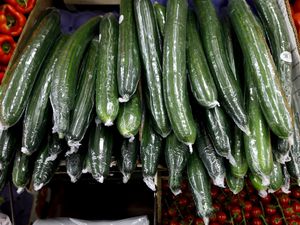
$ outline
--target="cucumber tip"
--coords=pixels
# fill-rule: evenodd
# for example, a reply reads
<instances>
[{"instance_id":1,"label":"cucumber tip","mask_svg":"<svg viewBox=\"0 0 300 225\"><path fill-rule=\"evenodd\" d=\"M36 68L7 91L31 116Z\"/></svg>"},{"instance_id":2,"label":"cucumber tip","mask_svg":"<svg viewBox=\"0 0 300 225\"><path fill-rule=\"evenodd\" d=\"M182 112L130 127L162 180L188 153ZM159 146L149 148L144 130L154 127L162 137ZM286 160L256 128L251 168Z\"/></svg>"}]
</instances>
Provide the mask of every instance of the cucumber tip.
<instances>
[{"instance_id":1,"label":"cucumber tip","mask_svg":"<svg viewBox=\"0 0 300 225\"><path fill-rule=\"evenodd\" d=\"M24 187L19 187L17 190L17 194L20 194L24 192Z\"/></svg>"},{"instance_id":2,"label":"cucumber tip","mask_svg":"<svg viewBox=\"0 0 300 225\"><path fill-rule=\"evenodd\" d=\"M125 103L129 101L129 95L126 94L120 98L118 98L119 102L121 103Z\"/></svg>"},{"instance_id":3,"label":"cucumber tip","mask_svg":"<svg viewBox=\"0 0 300 225\"><path fill-rule=\"evenodd\" d=\"M189 148L189 151L192 155L193 151L193 147L191 143L187 143L187 144Z\"/></svg>"},{"instance_id":4,"label":"cucumber tip","mask_svg":"<svg viewBox=\"0 0 300 225\"><path fill-rule=\"evenodd\" d=\"M266 190L260 190L258 193L259 196L263 198L265 198L268 194Z\"/></svg>"},{"instance_id":5,"label":"cucumber tip","mask_svg":"<svg viewBox=\"0 0 300 225\"><path fill-rule=\"evenodd\" d=\"M172 193L176 196L182 193L183 192L179 189L174 189L170 187Z\"/></svg>"},{"instance_id":6,"label":"cucumber tip","mask_svg":"<svg viewBox=\"0 0 300 225\"><path fill-rule=\"evenodd\" d=\"M65 135L62 133L58 132L58 135L59 139L64 139Z\"/></svg>"},{"instance_id":7,"label":"cucumber tip","mask_svg":"<svg viewBox=\"0 0 300 225\"><path fill-rule=\"evenodd\" d=\"M104 125L108 127L112 126L113 124L114 123L110 120L106 121Z\"/></svg>"},{"instance_id":8,"label":"cucumber tip","mask_svg":"<svg viewBox=\"0 0 300 225\"><path fill-rule=\"evenodd\" d=\"M155 185L154 178L149 176L145 177L144 176L143 180L148 187L149 188L153 191L156 191L156 186Z\"/></svg>"},{"instance_id":9,"label":"cucumber tip","mask_svg":"<svg viewBox=\"0 0 300 225\"><path fill-rule=\"evenodd\" d=\"M209 225L209 218L207 217L203 217L203 220L205 225Z\"/></svg>"},{"instance_id":10,"label":"cucumber tip","mask_svg":"<svg viewBox=\"0 0 300 225\"><path fill-rule=\"evenodd\" d=\"M129 139L130 144L131 143L135 140L135 136L130 136Z\"/></svg>"},{"instance_id":11,"label":"cucumber tip","mask_svg":"<svg viewBox=\"0 0 300 225\"><path fill-rule=\"evenodd\" d=\"M123 173L123 179L122 180L125 185L129 180L131 176L131 175L127 173Z\"/></svg>"},{"instance_id":12,"label":"cucumber tip","mask_svg":"<svg viewBox=\"0 0 300 225\"><path fill-rule=\"evenodd\" d=\"M26 155L30 155L30 153L28 149L29 148L24 147L21 147L21 152Z\"/></svg>"},{"instance_id":13,"label":"cucumber tip","mask_svg":"<svg viewBox=\"0 0 300 225\"><path fill-rule=\"evenodd\" d=\"M39 191L44 185L42 182L41 184L37 184L39 185L35 184L33 186L35 191Z\"/></svg>"}]
</instances>

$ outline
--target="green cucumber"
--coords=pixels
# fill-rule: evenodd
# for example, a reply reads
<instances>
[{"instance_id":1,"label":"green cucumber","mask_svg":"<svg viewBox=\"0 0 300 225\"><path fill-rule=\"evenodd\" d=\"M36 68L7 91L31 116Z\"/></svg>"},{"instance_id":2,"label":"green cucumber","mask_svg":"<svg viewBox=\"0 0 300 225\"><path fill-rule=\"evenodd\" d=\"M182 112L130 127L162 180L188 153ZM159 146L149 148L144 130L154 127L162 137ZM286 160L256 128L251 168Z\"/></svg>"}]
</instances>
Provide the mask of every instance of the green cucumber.
<instances>
[{"instance_id":1,"label":"green cucumber","mask_svg":"<svg viewBox=\"0 0 300 225\"><path fill-rule=\"evenodd\" d=\"M10 169L9 165L5 165L0 171L0 191L2 191L7 181L8 176L9 172L9 167Z\"/></svg>"},{"instance_id":2,"label":"green cucumber","mask_svg":"<svg viewBox=\"0 0 300 225\"><path fill-rule=\"evenodd\" d=\"M152 121L150 117L145 117L145 119L142 131L140 150L140 156L142 167L143 180L150 189L154 191L156 190L154 181L154 177L156 174L159 161L162 149L162 141L163 141L162 137L155 132Z\"/></svg>"},{"instance_id":3,"label":"green cucumber","mask_svg":"<svg viewBox=\"0 0 300 225\"><path fill-rule=\"evenodd\" d=\"M123 137L132 139L133 140L135 135L137 134L141 124L142 115L142 111L141 104L138 93L135 93L132 97L132 99L125 103L124 103L120 106L119 113L117 119L116 125L118 130Z\"/></svg>"},{"instance_id":4,"label":"green cucumber","mask_svg":"<svg viewBox=\"0 0 300 225\"><path fill-rule=\"evenodd\" d=\"M209 224L209 218L213 212L212 201L210 190L210 184L208 175L203 164L195 152L189 156L189 159L187 165L187 173L189 184L192 194L196 207L198 216L203 218L205 224Z\"/></svg>"},{"instance_id":5,"label":"green cucumber","mask_svg":"<svg viewBox=\"0 0 300 225\"><path fill-rule=\"evenodd\" d=\"M66 152L67 146L67 144L65 140L63 139L59 139L58 135L59 134L55 133L48 136L49 150L48 149L49 155L53 158L51 159L56 159L57 156L62 152Z\"/></svg>"},{"instance_id":6,"label":"green cucumber","mask_svg":"<svg viewBox=\"0 0 300 225\"><path fill-rule=\"evenodd\" d=\"M57 63L58 57L60 55L62 46L64 45L68 37L69 36L61 36L57 41L47 56L43 65L39 73L39 75L34 85L32 92L31 97L26 108L24 117L23 121L22 146L21 151L25 154L30 155L38 149L43 139L43 137L46 133L50 114L50 104L49 97L51 88L52 78L54 74L54 69Z\"/></svg>"},{"instance_id":7,"label":"green cucumber","mask_svg":"<svg viewBox=\"0 0 300 225\"><path fill-rule=\"evenodd\" d=\"M14 154L17 150L18 143L17 139L17 135L16 130L13 129L15 128L10 128L6 130L0 130L0 170L9 165L13 158Z\"/></svg>"},{"instance_id":8,"label":"green cucumber","mask_svg":"<svg viewBox=\"0 0 300 225\"><path fill-rule=\"evenodd\" d=\"M283 176L284 182L282 186L281 185L281 190L285 193L287 194L290 193L290 179L291 177L288 171L287 165L285 164L282 165Z\"/></svg>"},{"instance_id":9,"label":"green cucumber","mask_svg":"<svg viewBox=\"0 0 300 225\"><path fill-rule=\"evenodd\" d=\"M226 174L226 183L231 191L234 195L238 194L239 192L243 190L244 186L244 178L242 177L237 177L232 174L230 169L227 169Z\"/></svg>"},{"instance_id":10,"label":"green cucumber","mask_svg":"<svg viewBox=\"0 0 300 225\"><path fill-rule=\"evenodd\" d=\"M191 151L196 138L196 127L188 97L186 67L186 35L187 15L188 9L186 0L170 0L167 4L164 44L163 55L163 80L164 98L169 119L174 132L178 140L190 146Z\"/></svg>"},{"instance_id":11,"label":"green cucumber","mask_svg":"<svg viewBox=\"0 0 300 225\"><path fill-rule=\"evenodd\" d=\"M141 73L141 65L139 53L138 40L137 36L136 27L134 15L134 0L121 0L120 5L119 29L118 48L118 70L117 72L118 90L120 96L119 101L122 102L128 102L136 91L140 77Z\"/></svg>"},{"instance_id":12,"label":"green cucumber","mask_svg":"<svg viewBox=\"0 0 300 225\"><path fill-rule=\"evenodd\" d=\"M187 163L189 153L188 152L188 146L184 144L179 141L174 133L172 133L166 138L165 153L165 159L169 174L169 179L168 183L171 190L174 195L177 195L181 193L181 184L183 177L183 173Z\"/></svg>"},{"instance_id":13,"label":"green cucumber","mask_svg":"<svg viewBox=\"0 0 300 225\"><path fill-rule=\"evenodd\" d=\"M72 148L67 153L67 154L76 152L77 151L84 136L88 128L91 121L91 117L93 116L94 103L95 87L95 83L97 72L95 64L95 60L98 56L98 48L99 42L97 37L92 40L87 50L86 57L86 61L81 71L81 75L80 80L78 83L78 87L76 96L74 108L70 116L70 125L67 134L68 145Z\"/></svg>"},{"instance_id":14,"label":"green cucumber","mask_svg":"<svg viewBox=\"0 0 300 225\"><path fill-rule=\"evenodd\" d=\"M97 66L96 93L96 111L99 118L106 126L111 126L116 118L118 114L119 108L117 80L117 72L118 38L118 25L117 21L115 17L112 13L108 13L102 18L100 25L100 32L99 37L100 41L99 48L99 54Z\"/></svg>"},{"instance_id":15,"label":"green cucumber","mask_svg":"<svg viewBox=\"0 0 300 225\"><path fill-rule=\"evenodd\" d=\"M282 168L281 164L278 162L274 162L273 170L270 175L270 183L268 192L271 193L272 191L272 193L280 189L284 184L284 179L283 175Z\"/></svg>"},{"instance_id":16,"label":"green cucumber","mask_svg":"<svg viewBox=\"0 0 300 225\"><path fill-rule=\"evenodd\" d=\"M75 103L76 88L78 77L78 70L84 53L86 48L98 30L100 18L101 17L97 16L92 18L82 25L70 36L61 50L61 53L58 58L57 64L55 68L51 90L50 99L53 111L53 120L54 124L53 128L53 132L59 134L59 138L63 139L67 133L69 129L70 123L70 112L74 109Z\"/></svg>"},{"instance_id":17,"label":"green cucumber","mask_svg":"<svg viewBox=\"0 0 300 225\"><path fill-rule=\"evenodd\" d=\"M249 176L251 183L253 186L258 192L259 196L263 197L263 198L267 196L267 191L266 191L268 187L268 185L265 185L260 176L255 175L257 174L250 173L250 176Z\"/></svg>"},{"instance_id":18,"label":"green cucumber","mask_svg":"<svg viewBox=\"0 0 300 225\"><path fill-rule=\"evenodd\" d=\"M25 154L20 151L19 150L16 154L14 161L13 169L12 174L12 179L13 183L17 189L17 191L19 194L23 192L26 187L29 183L31 178L31 167L30 162L32 159L31 157Z\"/></svg>"},{"instance_id":19,"label":"green cucumber","mask_svg":"<svg viewBox=\"0 0 300 225\"><path fill-rule=\"evenodd\" d=\"M135 138L131 143L129 140L130 139L124 139L122 143L121 149L120 151L121 153L118 161L118 165L120 170L123 175L123 183L127 183L129 180L131 176L131 175L136 167L137 157L137 150L138 142Z\"/></svg>"},{"instance_id":20,"label":"green cucumber","mask_svg":"<svg viewBox=\"0 0 300 225\"><path fill-rule=\"evenodd\" d=\"M236 163L236 165L234 165L230 164L230 171L232 175L238 178L243 178L246 174L248 170L248 165L245 154L244 146L243 135L240 129L237 129L239 128L235 126L234 129L233 134L233 139L232 150L231 152L234 159Z\"/></svg>"},{"instance_id":21,"label":"green cucumber","mask_svg":"<svg viewBox=\"0 0 300 225\"><path fill-rule=\"evenodd\" d=\"M291 159L289 155L291 147L291 146L288 140L287 139L283 139L276 137L275 138L275 142L274 144L272 143L274 147L273 148L273 152L275 160L280 163L283 164L286 162L290 161Z\"/></svg>"},{"instance_id":22,"label":"green cucumber","mask_svg":"<svg viewBox=\"0 0 300 225\"><path fill-rule=\"evenodd\" d=\"M159 28L160 34L161 34L163 38L164 36L164 29L166 21L166 7L162 5L158 2L154 2L153 7L154 7L155 17Z\"/></svg>"},{"instance_id":23,"label":"green cucumber","mask_svg":"<svg viewBox=\"0 0 300 225\"><path fill-rule=\"evenodd\" d=\"M228 62L225 45L223 41L222 30L221 24L218 17L215 9L211 0L195 0L194 2L199 21L203 46L206 54L209 65L215 81L215 83L218 89L218 93L220 98L219 101L222 101L222 105L227 113L233 120L238 127L244 132L248 135L248 121L245 110L243 97L241 88L233 73L229 62Z\"/></svg>"},{"instance_id":24,"label":"green cucumber","mask_svg":"<svg viewBox=\"0 0 300 225\"><path fill-rule=\"evenodd\" d=\"M49 144L45 143L40 150L34 164L34 168L32 177L33 185L34 190L37 191L39 190L47 184L48 184L54 175L59 165L60 159L60 157L58 157L53 160L52 156L49 153Z\"/></svg>"},{"instance_id":25,"label":"green cucumber","mask_svg":"<svg viewBox=\"0 0 300 225\"><path fill-rule=\"evenodd\" d=\"M209 138L206 130L203 124L200 124L200 125L197 131L197 138L195 143L195 147L197 151L197 153L199 157L202 161L209 175L212 180L214 185L224 188L225 186L224 181L226 172L223 157L219 156L213 146Z\"/></svg>"},{"instance_id":26,"label":"green cucumber","mask_svg":"<svg viewBox=\"0 0 300 225\"><path fill-rule=\"evenodd\" d=\"M290 108L284 95L282 89L279 79L278 71L277 70L262 30L258 24L250 8L247 4L245 0L231 0L229 3L229 10L230 18L239 41L244 57L248 60L253 72L251 76L256 87L260 106L269 126L273 132L275 134L279 137L284 139L289 137L292 133L292 121L290 113Z\"/></svg>"},{"instance_id":27,"label":"green cucumber","mask_svg":"<svg viewBox=\"0 0 300 225\"><path fill-rule=\"evenodd\" d=\"M216 87L208 65L204 51L201 43L200 36L198 33L196 20L195 16L191 10L188 14L187 31L187 66L189 71L188 76L189 74L189 81L193 95L196 99L198 103L202 106L206 108L213 108L220 105L217 99L218 95Z\"/></svg>"},{"instance_id":28,"label":"green cucumber","mask_svg":"<svg viewBox=\"0 0 300 225\"><path fill-rule=\"evenodd\" d=\"M271 143L270 135L270 131L268 125L265 120L261 108L257 99L257 93L253 83L251 79L252 73L250 66L247 61L246 65L245 72L247 86L246 93L246 99L248 102L246 103L249 121L250 135L244 135L244 145L247 163L252 173L260 177L264 185L269 185L269 177L273 169L273 157Z\"/></svg>"},{"instance_id":29,"label":"green cucumber","mask_svg":"<svg viewBox=\"0 0 300 225\"><path fill-rule=\"evenodd\" d=\"M66 157L66 171L70 178L72 183L74 183L78 181L82 174L84 161L86 154L87 153L83 150L85 149L79 149L79 151L74 153L72 153L67 156Z\"/></svg>"},{"instance_id":30,"label":"green cucumber","mask_svg":"<svg viewBox=\"0 0 300 225\"><path fill-rule=\"evenodd\" d=\"M154 10L152 5L149 0L135 0L134 3L135 18L136 22L140 50L145 70L145 74L147 86L146 85L148 95L147 102L149 108L154 122L157 129L158 133L165 137L171 132L170 124L164 101L163 93L162 72L162 68L161 63L162 53L160 48L159 35L154 15Z\"/></svg>"},{"instance_id":31,"label":"green cucumber","mask_svg":"<svg viewBox=\"0 0 300 225\"><path fill-rule=\"evenodd\" d=\"M205 118L207 130L210 138L214 146L216 151L219 155L224 157L228 159L229 160L231 164L235 165L235 162L232 156L231 149L232 136L231 131L231 125L229 119L221 107L216 107L212 109L206 109L205 112Z\"/></svg>"},{"instance_id":32,"label":"green cucumber","mask_svg":"<svg viewBox=\"0 0 300 225\"><path fill-rule=\"evenodd\" d=\"M103 184L104 178L108 177L111 160L112 151L113 143L113 138L111 130L100 123L100 122L97 118L93 127L93 128L90 133L88 152L88 156L89 158L91 169L91 173L94 179L99 182Z\"/></svg>"},{"instance_id":33,"label":"green cucumber","mask_svg":"<svg viewBox=\"0 0 300 225\"><path fill-rule=\"evenodd\" d=\"M39 71L44 60L51 47L55 43L56 39L60 33L60 17L57 9L52 9L39 23L33 31L26 45L15 62L8 69L1 85L0 100L0 122L2 129L6 129L17 123L21 117L24 111L29 98L30 94Z\"/></svg>"}]
</instances>

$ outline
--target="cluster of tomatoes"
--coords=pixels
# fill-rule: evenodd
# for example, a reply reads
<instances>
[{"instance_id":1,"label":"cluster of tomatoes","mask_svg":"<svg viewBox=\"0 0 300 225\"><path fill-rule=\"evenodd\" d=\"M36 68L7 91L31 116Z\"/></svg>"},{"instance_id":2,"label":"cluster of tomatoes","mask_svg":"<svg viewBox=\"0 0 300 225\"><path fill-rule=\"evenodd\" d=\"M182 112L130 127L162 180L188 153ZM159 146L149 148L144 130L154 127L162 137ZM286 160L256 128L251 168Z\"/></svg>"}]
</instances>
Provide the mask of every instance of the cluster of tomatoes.
<instances>
[{"instance_id":1,"label":"cluster of tomatoes","mask_svg":"<svg viewBox=\"0 0 300 225\"><path fill-rule=\"evenodd\" d=\"M211 194L213 202L213 207L215 212L210 219L210 225L218 225L222 224L241 225L300 225L300 188L296 184L292 184L289 194L285 194L281 190L271 194L270 193L264 198L259 197L257 192L253 187L250 182L246 182L245 187L239 194L235 195L227 188L223 189L212 185L211 190ZM175 197L169 190L167 181L163 181L162 186L162 225L200 225L204 224L203 220L196 215L196 211L192 196L187 184L187 182L183 182L182 193Z\"/></svg>"},{"instance_id":2,"label":"cluster of tomatoes","mask_svg":"<svg viewBox=\"0 0 300 225\"><path fill-rule=\"evenodd\" d=\"M297 30L298 37L300 38L300 0L296 0L291 2L291 11L295 26Z\"/></svg>"}]
</instances>

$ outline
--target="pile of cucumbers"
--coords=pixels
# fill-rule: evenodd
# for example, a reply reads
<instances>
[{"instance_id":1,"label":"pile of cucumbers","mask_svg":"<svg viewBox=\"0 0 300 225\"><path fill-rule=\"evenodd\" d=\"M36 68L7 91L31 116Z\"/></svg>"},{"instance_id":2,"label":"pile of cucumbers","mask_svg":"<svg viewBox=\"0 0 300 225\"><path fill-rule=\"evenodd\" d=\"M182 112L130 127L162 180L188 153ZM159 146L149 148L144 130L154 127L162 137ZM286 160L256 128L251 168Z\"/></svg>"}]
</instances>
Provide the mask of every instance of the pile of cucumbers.
<instances>
[{"instance_id":1,"label":"pile of cucumbers","mask_svg":"<svg viewBox=\"0 0 300 225\"><path fill-rule=\"evenodd\" d=\"M31 182L36 191L48 183L62 160L66 162L66 170L72 182L76 182L83 173L89 172L101 184L108 177L113 156L126 184L135 169L137 162L141 162L144 181L152 191L156 190L154 179L158 165L165 162L169 172L169 186L175 195L180 193L181 180L187 175L197 208L197 213L204 218L206 223L213 210L210 189L211 184L223 187L227 186L236 194L243 189L244 180L247 176L262 196L280 189L288 191L290 176L295 177L300 186L300 146L299 115L294 109L294 101L292 97L292 60L291 47L285 20L276 0L254 0L254 9L243 0L230 0L227 6L217 11L211 0L193 0L193 8L189 9L187 0L168 0L166 6L146 0L121 0L119 16L109 13L91 18L70 35L60 33L60 11L53 7L42 12L34 25L32 35L28 36L11 62L0 89L0 183L2 188L12 171L12 181L20 192Z\"/></svg>"}]
</instances>

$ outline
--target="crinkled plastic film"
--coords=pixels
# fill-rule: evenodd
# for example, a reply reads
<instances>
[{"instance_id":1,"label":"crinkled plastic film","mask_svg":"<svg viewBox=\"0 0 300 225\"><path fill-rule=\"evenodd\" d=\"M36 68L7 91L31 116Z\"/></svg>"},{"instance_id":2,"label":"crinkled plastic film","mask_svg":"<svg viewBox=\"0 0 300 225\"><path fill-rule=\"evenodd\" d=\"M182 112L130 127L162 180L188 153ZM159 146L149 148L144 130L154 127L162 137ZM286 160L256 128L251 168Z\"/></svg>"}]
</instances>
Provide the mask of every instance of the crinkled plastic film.
<instances>
[{"instance_id":1,"label":"crinkled plastic film","mask_svg":"<svg viewBox=\"0 0 300 225\"><path fill-rule=\"evenodd\" d=\"M85 155L81 152L79 150L79 152L71 154L70 155L66 157L66 166L67 174L68 174L70 178L72 183L73 183L77 182L80 177L81 177L83 169L83 163ZM81 151L83 150L82 148Z\"/></svg>"},{"instance_id":2,"label":"crinkled plastic film","mask_svg":"<svg viewBox=\"0 0 300 225\"><path fill-rule=\"evenodd\" d=\"M280 189L284 184L284 177L282 169L282 165L278 162L274 162L273 170L270 175L270 182L269 189L273 191L276 191Z\"/></svg>"},{"instance_id":3,"label":"crinkled plastic film","mask_svg":"<svg viewBox=\"0 0 300 225\"><path fill-rule=\"evenodd\" d=\"M234 176L229 169L227 169L226 174L226 183L234 195L238 194L239 192L243 190L244 186L244 178L239 178Z\"/></svg>"}]
</instances>

